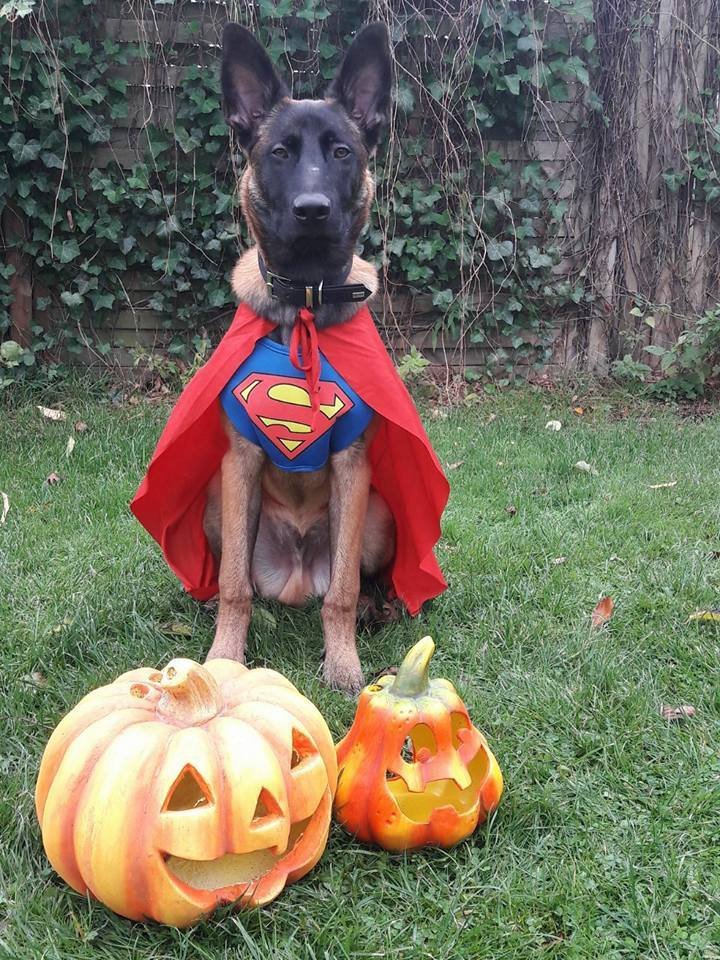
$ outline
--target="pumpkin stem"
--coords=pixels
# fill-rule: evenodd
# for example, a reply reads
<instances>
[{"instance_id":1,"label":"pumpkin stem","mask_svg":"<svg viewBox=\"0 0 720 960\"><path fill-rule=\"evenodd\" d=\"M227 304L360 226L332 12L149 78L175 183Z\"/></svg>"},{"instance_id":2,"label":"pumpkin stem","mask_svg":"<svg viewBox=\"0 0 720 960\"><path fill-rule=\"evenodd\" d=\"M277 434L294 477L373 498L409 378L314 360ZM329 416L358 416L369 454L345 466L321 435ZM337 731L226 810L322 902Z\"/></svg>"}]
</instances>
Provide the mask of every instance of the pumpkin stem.
<instances>
[{"instance_id":1,"label":"pumpkin stem","mask_svg":"<svg viewBox=\"0 0 720 960\"><path fill-rule=\"evenodd\" d=\"M413 697L426 693L429 683L429 663L435 649L434 641L430 636L426 636L417 642L407 653L389 690L396 695Z\"/></svg>"},{"instance_id":2,"label":"pumpkin stem","mask_svg":"<svg viewBox=\"0 0 720 960\"><path fill-rule=\"evenodd\" d=\"M191 659L183 658L175 658L163 669L159 683L162 695L157 704L157 711L163 718L188 726L201 724L215 717L222 708L222 698L219 687L215 679L207 669Z\"/></svg>"}]
</instances>

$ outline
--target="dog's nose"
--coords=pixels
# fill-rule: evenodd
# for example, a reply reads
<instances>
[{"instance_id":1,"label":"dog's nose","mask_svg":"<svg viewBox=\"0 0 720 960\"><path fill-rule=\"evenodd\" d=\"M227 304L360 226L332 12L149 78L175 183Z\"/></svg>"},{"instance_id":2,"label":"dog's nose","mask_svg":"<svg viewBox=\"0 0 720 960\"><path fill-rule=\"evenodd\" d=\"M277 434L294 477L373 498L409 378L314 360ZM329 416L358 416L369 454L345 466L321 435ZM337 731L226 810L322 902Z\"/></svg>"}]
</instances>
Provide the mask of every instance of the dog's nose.
<instances>
[{"instance_id":1,"label":"dog's nose","mask_svg":"<svg viewBox=\"0 0 720 960\"><path fill-rule=\"evenodd\" d=\"M293 213L296 219L303 221L323 221L327 219L329 215L331 206L329 198L323 194L319 193L306 193L297 196L293 203Z\"/></svg>"}]
</instances>

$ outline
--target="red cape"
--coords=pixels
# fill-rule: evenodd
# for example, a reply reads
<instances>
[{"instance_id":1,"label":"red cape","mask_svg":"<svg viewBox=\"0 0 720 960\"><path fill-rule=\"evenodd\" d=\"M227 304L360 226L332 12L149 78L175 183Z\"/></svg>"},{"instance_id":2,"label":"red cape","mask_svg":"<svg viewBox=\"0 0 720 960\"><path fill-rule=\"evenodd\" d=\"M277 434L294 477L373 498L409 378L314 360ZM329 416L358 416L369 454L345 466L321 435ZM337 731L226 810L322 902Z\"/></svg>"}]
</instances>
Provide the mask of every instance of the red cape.
<instances>
[{"instance_id":1,"label":"red cape","mask_svg":"<svg viewBox=\"0 0 720 960\"><path fill-rule=\"evenodd\" d=\"M396 552L391 571L393 589L412 615L418 612L424 602L442 592L447 586L432 550L440 535L440 519L449 494L448 483L423 427L415 407L380 338L367 307L363 307L347 322L317 331L320 351L365 402L382 418L369 449L373 485L389 507L396 522ZM157 445L146 474L132 502L131 511L161 546L168 564L194 598L206 600L218 593L218 568L202 528L207 485L219 468L228 444L220 414L219 394L243 361L250 355L256 342L276 327L241 303L229 329L207 363L195 375L180 396Z\"/></svg>"}]
</instances>

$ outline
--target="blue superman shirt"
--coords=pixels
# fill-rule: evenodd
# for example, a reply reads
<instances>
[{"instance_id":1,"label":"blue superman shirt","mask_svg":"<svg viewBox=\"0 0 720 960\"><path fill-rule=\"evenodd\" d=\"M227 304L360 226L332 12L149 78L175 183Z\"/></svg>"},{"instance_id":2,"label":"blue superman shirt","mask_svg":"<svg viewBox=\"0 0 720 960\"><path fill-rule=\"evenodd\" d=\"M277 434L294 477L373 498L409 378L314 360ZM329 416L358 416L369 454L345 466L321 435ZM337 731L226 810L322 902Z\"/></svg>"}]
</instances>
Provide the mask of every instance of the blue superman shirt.
<instances>
[{"instance_id":1,"label":"blue superman shirt","mask_svg":"<svg viewBox=\"0 0 720 960\"><path fill-rule=\"evenodd\" d=\"M291 363L288 348L267 338L262 338L222 391L220 397L223 410L241 435L262 448L275 466L287 471L315 471L324 467L330 454L342 451L355 441L368 427L373 415L372 409L358 396L321 353L319 409L314 415L305 379Z\"/></svg>"}]
</instances>

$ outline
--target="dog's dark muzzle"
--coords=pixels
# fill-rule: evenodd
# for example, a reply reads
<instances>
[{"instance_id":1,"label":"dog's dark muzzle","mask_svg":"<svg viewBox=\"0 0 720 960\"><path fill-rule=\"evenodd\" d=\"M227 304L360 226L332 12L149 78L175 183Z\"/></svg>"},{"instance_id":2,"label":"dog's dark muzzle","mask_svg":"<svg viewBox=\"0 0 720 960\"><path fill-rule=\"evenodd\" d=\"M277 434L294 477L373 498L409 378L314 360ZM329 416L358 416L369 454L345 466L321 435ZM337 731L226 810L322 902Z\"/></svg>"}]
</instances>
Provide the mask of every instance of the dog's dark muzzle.
<instances>
[{"instance_id":1,"label":"dog's dark muzzle","mask_svg":"<svg viewBox=\"0 0 720 960\"><path fill-rule=\"evenodd\" d=\"M300 222L310 224L320 223L328 220L331 210L331 203L328 197L321 193L304 193L297 196L293 202L292 211L295 218Z\"/></svg>"}]
</instances>

